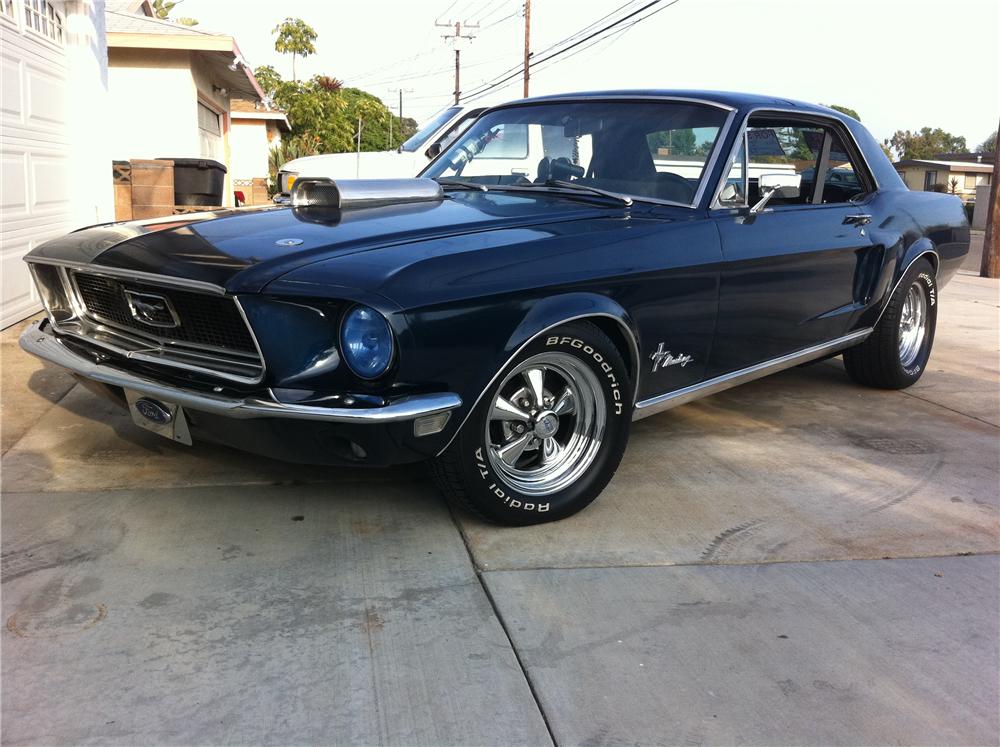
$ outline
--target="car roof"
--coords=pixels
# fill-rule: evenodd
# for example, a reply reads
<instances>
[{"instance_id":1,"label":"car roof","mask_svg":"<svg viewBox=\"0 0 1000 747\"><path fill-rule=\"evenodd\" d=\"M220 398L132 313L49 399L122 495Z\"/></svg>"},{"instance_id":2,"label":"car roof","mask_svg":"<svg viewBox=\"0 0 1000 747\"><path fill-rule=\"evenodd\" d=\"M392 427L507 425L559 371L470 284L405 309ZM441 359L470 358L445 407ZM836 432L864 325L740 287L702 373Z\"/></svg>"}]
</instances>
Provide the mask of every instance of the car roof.
<instances>
[{"instance_id":1,"label":"car roof","mask_svg":"<svg viewBox=\"0 0 1000 747\"><path fill-rule=\"evenodd\" d=\"M742 110L761 107L789 108L810 112L841 116L837 111L819 105L787 98L760 94L706 90L678 89L612 89L561 93L507 102L504 106L522 103L594 98L645 98L654 97L692 99L716 103L724 106Z\"/></svg>"}]
</instances>

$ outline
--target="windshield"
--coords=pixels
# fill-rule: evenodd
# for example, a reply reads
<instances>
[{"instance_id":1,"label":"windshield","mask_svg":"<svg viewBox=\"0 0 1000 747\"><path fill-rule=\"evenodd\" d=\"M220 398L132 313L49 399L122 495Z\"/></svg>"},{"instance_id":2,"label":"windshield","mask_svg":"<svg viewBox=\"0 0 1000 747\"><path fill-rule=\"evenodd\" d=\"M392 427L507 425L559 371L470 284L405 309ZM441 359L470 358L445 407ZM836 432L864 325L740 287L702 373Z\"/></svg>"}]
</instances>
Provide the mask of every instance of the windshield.
<instances>
[{"instance_id":1,"label":"windshield","mask_svg":"<svg viewBox=\"0 0 1000 747\"><path fill-rule=\"evenodd\" d=\"M706 165L728 113L711 105L672 101L577 101L515 106L484 114L421 175L446 182L461 181L492 185L542 186L568 182L627 195L688 205L694 202Z\"/></svg>"},{"instance_id":2,"label":"windshield","mask_svg":"<svg viewBox=\"0 0 1000 747\"><path fill-rule=\"evenodd\" d=\"M453 117L461 111L461 107L451 107L435 115L431 120L426 123L413 135L400 146L400 150L408 152L414 152L421 148L425 141L429 138L442 127Z\"/></svg>"}]
</instances>

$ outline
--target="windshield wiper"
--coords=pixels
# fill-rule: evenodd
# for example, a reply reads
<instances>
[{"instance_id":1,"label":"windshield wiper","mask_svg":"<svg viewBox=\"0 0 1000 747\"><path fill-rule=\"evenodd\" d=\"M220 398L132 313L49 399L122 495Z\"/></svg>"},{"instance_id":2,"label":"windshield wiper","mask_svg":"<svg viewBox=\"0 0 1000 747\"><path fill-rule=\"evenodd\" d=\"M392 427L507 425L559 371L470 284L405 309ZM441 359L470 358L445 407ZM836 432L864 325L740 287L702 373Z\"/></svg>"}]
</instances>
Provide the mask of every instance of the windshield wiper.
<instances>
[{"instance_id":1,"label":"windshield wiper","mask_svg":"<svg viewBox=\"0 0 1000 747\"><path fill-rule=\"evenodd\" d=\"M555 179L550 179L542 183L531 185L532 188L547 187L555 187L581 191L608 198L615 200L626 206L633 205L633 200L630 196L602 189L581 183Z\"/></svg>"},{"instance_id":2,"label":"windshield wiper","mask_svg":"<svg viewBox=\"0 0 1000 747\"><path fill-rule=\"evenodd\" d=\"M456 180L447 177L443 178L435 178L434 181L437 181L443 188L454 187L464 189L470 189L485 192L489 192L489 187L483 183L461 180Z\"/></svg>"}]
</instances>

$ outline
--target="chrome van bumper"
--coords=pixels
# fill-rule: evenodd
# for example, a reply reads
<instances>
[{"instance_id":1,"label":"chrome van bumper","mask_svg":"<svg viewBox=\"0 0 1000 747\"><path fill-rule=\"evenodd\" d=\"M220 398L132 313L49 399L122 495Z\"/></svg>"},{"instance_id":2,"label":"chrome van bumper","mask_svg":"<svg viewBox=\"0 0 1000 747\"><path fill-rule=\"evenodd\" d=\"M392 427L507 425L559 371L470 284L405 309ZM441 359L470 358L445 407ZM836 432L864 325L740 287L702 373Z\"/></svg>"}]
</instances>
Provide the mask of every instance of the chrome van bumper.
<instances>
[{"instance_id":1,"label":"chrome van bumper","mask_svg":"<svg viewBox=\"0 0 1000 747\"><path fill-rule=\"evenodd\" d=\"M19 337L19 345L28 353L66 369L82 377L108 385L125 388L193 410L220 415L235 419L280 418L355 424L382 424L409 421L448 412L461 406L462 399L455 393L440 393L403 397L384 406L363 408L331 407L285 403L272 398L250 397L241 399L214 395L164 384L92 360L74 351L52 332L47 319L30 324Z\"/></svg>"}]
</instances>

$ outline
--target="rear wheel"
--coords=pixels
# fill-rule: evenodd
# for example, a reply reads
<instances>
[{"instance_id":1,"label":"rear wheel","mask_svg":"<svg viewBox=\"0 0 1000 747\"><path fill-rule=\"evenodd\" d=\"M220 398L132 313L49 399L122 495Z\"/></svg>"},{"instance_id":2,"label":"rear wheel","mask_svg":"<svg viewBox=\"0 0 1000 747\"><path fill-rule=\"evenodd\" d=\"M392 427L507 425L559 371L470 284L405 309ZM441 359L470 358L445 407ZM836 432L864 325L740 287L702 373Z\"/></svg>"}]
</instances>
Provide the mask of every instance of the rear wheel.
<instances>
[{"instance_id":1,"label":"rear wheel","mask_svg":"<svg viewBox=\"0 0 1000 747\"><path fill-rule=\"evenodd\" d=\"M450 500L486 520L513 525L535 524L559 519L577 512L594 500L611 478L620 461L627 442L631 411L630 383L623 360L611 340L592 324L575 322L553 330L528 345L479 402L451 445L433 464L432 471L440 488Z\"/></svg>"},{"instance_id":2,"label":"rear wheel","mask_svg":"<svg viewBox=\"0 0 1000 747\"><path fill-rule=\"evenodd\" d=\"M845 351L843 356L846 371L856 382L869 386L888 389L901 389L913 384L921 377L929 359L936 329L937 289L933 267L926 259L916 261L907 271L895 290L886 309L871 335L861 344Z\"/></svg>"}]
</instances>

